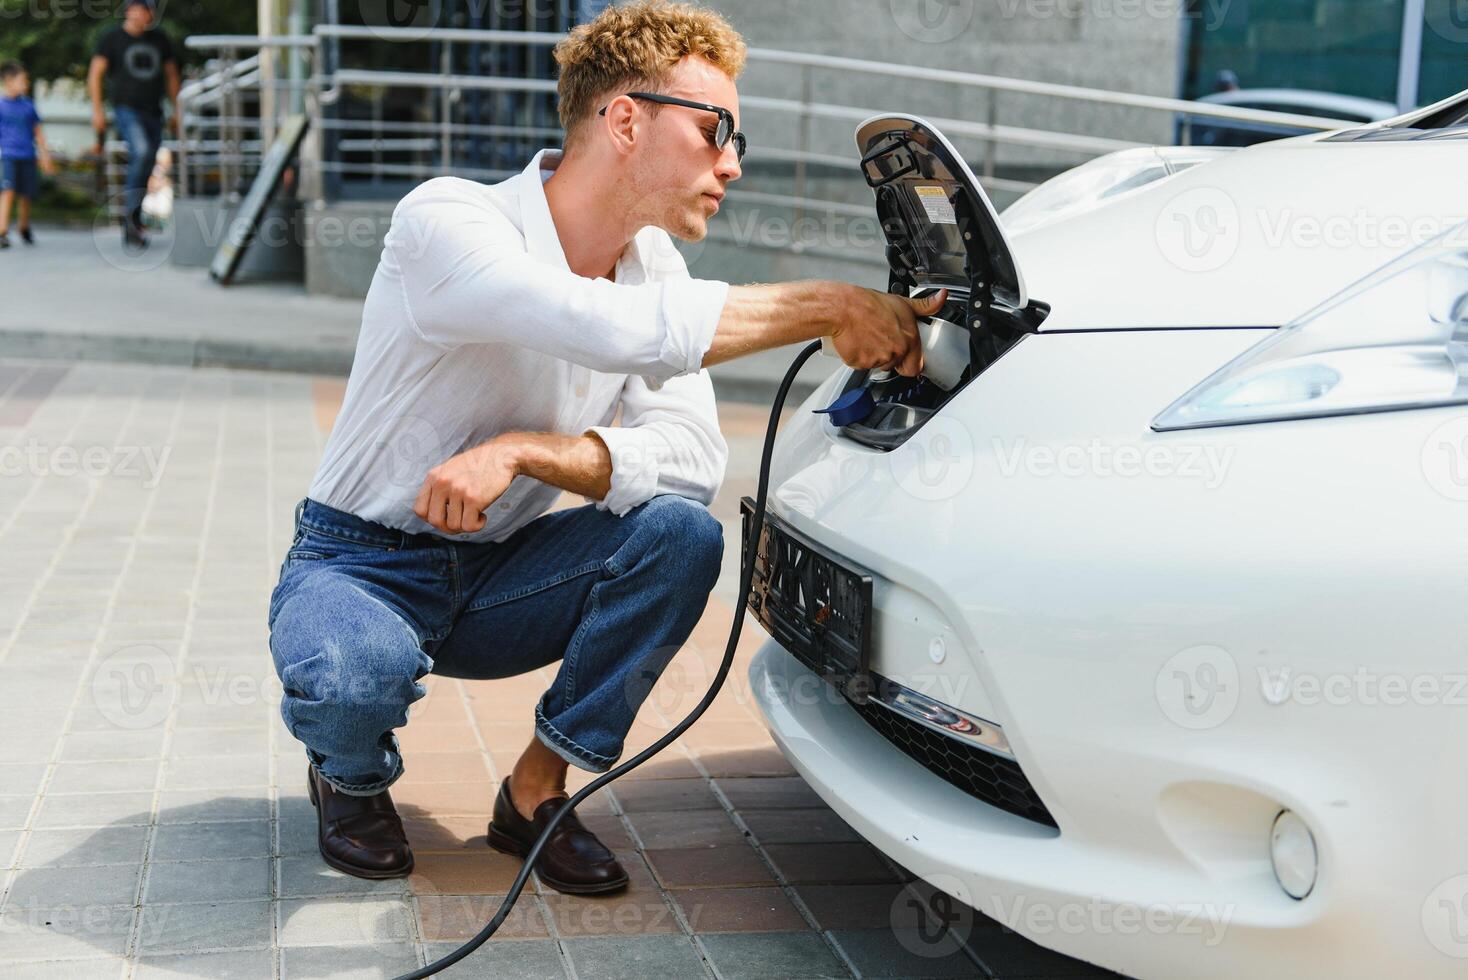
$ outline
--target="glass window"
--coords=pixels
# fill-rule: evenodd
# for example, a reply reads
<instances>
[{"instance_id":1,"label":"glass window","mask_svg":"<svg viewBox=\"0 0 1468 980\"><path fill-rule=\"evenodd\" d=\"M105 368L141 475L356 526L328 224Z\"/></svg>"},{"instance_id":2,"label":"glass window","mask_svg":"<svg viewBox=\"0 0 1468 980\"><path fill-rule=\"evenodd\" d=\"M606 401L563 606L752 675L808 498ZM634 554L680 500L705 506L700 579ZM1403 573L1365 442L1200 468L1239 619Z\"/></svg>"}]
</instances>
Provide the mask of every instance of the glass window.
<instances>
[{"instance_id":1,"label":"glass window","mask_svg":"<svg viewBox=\"0 0 1468 980\"><path fill-rule=\"evenodd\" d=\"M1295 88L1354 95L1395 103L1403 10L1402 0L1237 0L1223 4L1206 0L1188 0L1186 61L1182 97L1193 98L1226 88ZM1458 0L1429 0L1429 4L1452 5ZM1468 38L1468 21L1464 21L1464 38ZM1457 55L1461 72L1461 43Z\"/></svg>"}]
</instances>

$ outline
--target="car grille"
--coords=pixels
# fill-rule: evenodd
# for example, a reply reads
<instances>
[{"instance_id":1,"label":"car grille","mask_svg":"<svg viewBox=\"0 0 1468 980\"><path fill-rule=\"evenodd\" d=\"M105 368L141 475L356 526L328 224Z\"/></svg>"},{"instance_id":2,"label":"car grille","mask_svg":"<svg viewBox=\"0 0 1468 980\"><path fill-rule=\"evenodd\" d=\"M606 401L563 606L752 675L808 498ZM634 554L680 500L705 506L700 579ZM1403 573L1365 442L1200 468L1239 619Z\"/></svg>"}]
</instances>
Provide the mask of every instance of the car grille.
<instances>
[{"instance_id":1,"label":"car grille","mask_svg":"<svg viewBox=\"0 0 1468 980\"><path fill-rule=\"evenodd\" d=\"M944 780L984 802L1032 821L1052 827L1056 826L1055 820L1039 798L1017 762L978 748L970 747L870 701L863 704L852 703L859 715L879 733L907 755Z\"/></svg>"}]
</instances>

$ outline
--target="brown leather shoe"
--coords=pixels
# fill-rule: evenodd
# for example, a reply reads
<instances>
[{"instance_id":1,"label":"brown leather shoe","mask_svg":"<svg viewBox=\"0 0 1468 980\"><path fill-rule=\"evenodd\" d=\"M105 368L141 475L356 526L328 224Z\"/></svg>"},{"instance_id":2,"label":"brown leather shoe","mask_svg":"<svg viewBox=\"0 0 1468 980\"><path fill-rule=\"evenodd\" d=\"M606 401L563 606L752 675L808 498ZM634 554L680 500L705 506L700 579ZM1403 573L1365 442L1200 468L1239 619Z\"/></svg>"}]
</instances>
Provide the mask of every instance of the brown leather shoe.
<instances>
[{"instance_id":1,"label":"brown leather shoe","mask_svg":"<svg viewBox=\"0 0 1468 980\"><path fill-rule=\"evenodd\" d=\"M355 796L341 793L317 773L314 766L308 763L308 788L310 799L318 814L319 851L328 865L347 874L372 879L406 876L413 870L414 859L400 819L387 789L371 796Z\"/></svg>"},{"instance_id":2,"label":"brown leather shoe","mask_svg":"<svg viewBox=\"0 0 1468 980\"><path fill-rule=\"evenodd\" d=\"M581 822L574 810L560 821L537 861L536 872L545 883L560 892L571 894L596 894L619 890L627 886L628 876L613 854ZM509 791L509 776L501 784L487 832L488 845L497 850L524 858L537 838L566 799L559 797L545 800L535 808L532 820L526 820L514 806Z\"/></svg>"}]
</instances>

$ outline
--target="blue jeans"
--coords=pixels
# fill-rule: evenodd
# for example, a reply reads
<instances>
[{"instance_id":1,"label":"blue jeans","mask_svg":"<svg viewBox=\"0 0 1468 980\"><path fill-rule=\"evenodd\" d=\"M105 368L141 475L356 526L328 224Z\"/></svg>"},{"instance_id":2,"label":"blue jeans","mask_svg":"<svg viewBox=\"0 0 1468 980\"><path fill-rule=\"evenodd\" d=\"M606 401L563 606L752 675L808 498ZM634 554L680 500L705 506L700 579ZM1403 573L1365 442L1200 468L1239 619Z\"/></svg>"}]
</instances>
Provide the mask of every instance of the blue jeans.
<instances>
[{"instance_id":1,"label":"blue jeans","mask_svg":"<svg viewBox=\"0 0 1468 980\"><path fill-rule=\"evenodd\" d=\"M131 107L119 105L115 107L116 126L127 145L129 154L125 180L124 202L126 221L134 227L141 227L141 204L146 192L148 179L153 170L157 151L162 140L162 117L141 112Z\"/></svg>"},{"instance_id":2,"label":"blue jeans","mask_svg":"<svg viewBox=\"0 0 1468 980\"><path fill-rule=\"evenodd\" d=\"M306 498L297 505L295 535L269 603L270 650L283 686L281 716L323 778L346 795L374 795L401 777L404 766L394 728L406 725L409 706L427 693L420 679L430 673L469 679L503 679L561 661L553 682L533 710L538 740L573 765L597 773L616 763L639 706L700 618L721 566L722 527L701 504L675 495L659 495L619 518L592 505L543 515L502 542L477 544L388 528Z\"/></svg>"}]
</instances>

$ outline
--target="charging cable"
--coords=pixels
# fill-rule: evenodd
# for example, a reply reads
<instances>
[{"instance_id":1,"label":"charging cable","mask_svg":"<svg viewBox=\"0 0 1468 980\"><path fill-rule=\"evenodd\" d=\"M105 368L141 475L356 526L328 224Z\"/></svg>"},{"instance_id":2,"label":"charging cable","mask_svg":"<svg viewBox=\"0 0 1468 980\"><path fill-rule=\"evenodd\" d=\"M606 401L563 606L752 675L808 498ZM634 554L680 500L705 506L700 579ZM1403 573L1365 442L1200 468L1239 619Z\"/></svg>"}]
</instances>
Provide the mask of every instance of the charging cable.
<instances>
[{"instance_id":1,"label":"charging cable","mask_svg":"<svg viewBox=\"0 0 1468 980\"><path fill-rule=\"evenodd\" d=\"M396 980L422 980L462 960L489 939L505 921L523 890L541 851L563 817L590 795L658 754L696 722L712 703L722 687L732 666L745 615L745 601L751 589L755 555L764 521L769 474L774 439L785 400L799 370L811 356L822 350L822 343L818 341L810 344L799 353L784 376L773 403L762 450L754 511L742 555L736 606L725 652L709 690L691 712L662 737L624 763L599 776L573 795L558 809L527 854L520 870L496 914L481 931L458 948L426 966L401 976Z\"/></svg>"}]
</instances>

